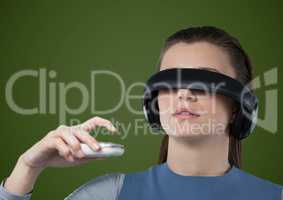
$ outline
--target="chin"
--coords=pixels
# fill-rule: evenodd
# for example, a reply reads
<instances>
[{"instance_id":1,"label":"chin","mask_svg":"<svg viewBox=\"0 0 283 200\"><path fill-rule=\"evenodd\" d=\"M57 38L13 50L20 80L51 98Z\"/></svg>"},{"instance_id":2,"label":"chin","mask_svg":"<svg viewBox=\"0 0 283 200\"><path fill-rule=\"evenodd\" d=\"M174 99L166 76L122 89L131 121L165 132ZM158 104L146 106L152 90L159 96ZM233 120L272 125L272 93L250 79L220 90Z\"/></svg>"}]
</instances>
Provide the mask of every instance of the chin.
<instances>
[{"instance_id":1,"label":"chin","mask_svg":"<svg viewBox=\"0 0 283 200\"><path fill-rule=\"evenodd\" d=\"M209 138L209 135L200 134L184 133L177 132L176 134L168 134L169 136L170 137L177 141L183 142L187 141L185 142L192 142L203 141Z\"/></svg>"},{"instance_id":2,"label":"chin","mask_svg":"<svg viewBox=\"0 0 283 200\"><path fill-rule=\"evenodd\" d=\"M201 129L193 129L193 127L189 124L185 124L181 126L176 126L176 124L173 125L175 126L169 126L165 131L168 135L172 136L181 137L198 137L204 135L209 135L209 132L207 132Z\"/></svg>"},{"instance_id":3,"label":"chin","mask_svg":"<svg viewBox=\"0 0 283 200\"><path fill-rule=\"evenodd\" d=\"M194 133L188 132L180 132L176 131L178 132L172 132L168 133L168 135L176 137L184 137L188 138L192 137L190 138L205 136L209 136L209 133L203 134L205 133L195 132Z\"/></svg>"}]
</instances>

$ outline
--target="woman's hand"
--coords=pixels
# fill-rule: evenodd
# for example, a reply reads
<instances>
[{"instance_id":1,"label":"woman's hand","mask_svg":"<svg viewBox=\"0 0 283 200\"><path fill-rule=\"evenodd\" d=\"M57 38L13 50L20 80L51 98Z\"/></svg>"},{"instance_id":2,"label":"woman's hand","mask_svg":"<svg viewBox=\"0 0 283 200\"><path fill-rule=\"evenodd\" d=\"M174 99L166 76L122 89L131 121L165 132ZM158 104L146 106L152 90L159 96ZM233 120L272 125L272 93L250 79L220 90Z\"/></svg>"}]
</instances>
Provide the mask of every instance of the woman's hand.
<instances>
[{"instance_id":1,"label":"woman's hand","mask_svg":"<svg viewBox=\"0 0 283 200\"><path fill-rule=\"evenodd\" d=\"M110 121L99 117L93 117L85 122L75 126L60 126L56 129L51 131L44 137L25 152L19 158L16 166L11 174L8 178L5 184L5 188L9 191L18 194L24 194L34 187L33 185L41 171L48 167L63 167L79 165L95 159L107 159L105 158L86 158L84 154L81 150L80 143L84 143L98 152L101 148L98 142L94 137L90 135L90 132L98 126L102 126L113 132L117 130Z\"/></svg>"},{"instance_id":2,"label":"woman's hand","mask_svg":"<svg viewBox=\"0 0 283 200\"><path fill-rule=\"evenodd\" d=\"M56 129L50 132L42 139L25 152L22 156L22 161L28 166L35 168L45 168L50 166L55 167L62 167L78 165L94 159L100 159L98 158L85 158L84 154L81 150L80 143L85 143L93 149L97 151L101 148L97 140L92 136L88 133L92 130L97 126L104 126L112 132L116 130L112 123L105 119L99 117L95 117L90 119L82 124L70 127L66 126L60 126Z\"/></svg>"}]
</instances>

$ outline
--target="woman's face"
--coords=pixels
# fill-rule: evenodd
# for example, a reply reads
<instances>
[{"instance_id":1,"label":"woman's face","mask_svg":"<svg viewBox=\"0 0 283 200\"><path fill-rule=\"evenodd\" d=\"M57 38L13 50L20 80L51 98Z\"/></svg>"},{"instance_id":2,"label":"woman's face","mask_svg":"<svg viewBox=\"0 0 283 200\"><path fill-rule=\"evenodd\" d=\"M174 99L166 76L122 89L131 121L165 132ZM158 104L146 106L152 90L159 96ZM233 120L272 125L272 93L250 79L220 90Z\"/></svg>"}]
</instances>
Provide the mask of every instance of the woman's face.
<instances>
[{"instance_id":1,"label":"woman's face","mask_svg":"<svg viewBox=\"0 0 283 200\"><path fill-rule=\"evenodd\" d=\"M207 93L201 93L188 89L175 89L177 90L165 91L159 91L158 100L160 116L160 120L163 128L168 135L180 137L196 137L201 135L220 134L224 134L228 135L227 126L232 119L232 101L228 98L221 95L210 95ZM206 70L215 71L229 76L235 79L236 75L235 72L231 65L228 55L220 48L207 42L197 42L189 44L180 42L170 47L165 53L161 62L160 70L163 70L171 68L197 68L206 67ZM198 115L197 117L193 116L187 116L185 112L175 116L175 112L181 108L186 108Z\"/></svg>"}]
</instances>

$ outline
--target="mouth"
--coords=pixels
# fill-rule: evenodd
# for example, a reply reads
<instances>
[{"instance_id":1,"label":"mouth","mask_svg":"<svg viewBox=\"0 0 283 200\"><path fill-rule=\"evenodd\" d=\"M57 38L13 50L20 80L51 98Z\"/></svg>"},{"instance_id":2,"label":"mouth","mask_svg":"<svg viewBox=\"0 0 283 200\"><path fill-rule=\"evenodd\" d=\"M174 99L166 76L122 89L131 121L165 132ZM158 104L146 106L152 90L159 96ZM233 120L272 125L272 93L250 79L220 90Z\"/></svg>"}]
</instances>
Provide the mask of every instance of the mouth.
<instances>
[{"instance_id":1,"label":"mouth","mask_svg":"<svg viewBox=\"0 0 283 200\"><path fill-rule=\"evenodd\" d=\"M200 117L200 114L197 113L187 108L179 108L181 109L177 109L177 111L172 115L175 117L179 119L192 119Z\"/></svg>"}]
</instances>

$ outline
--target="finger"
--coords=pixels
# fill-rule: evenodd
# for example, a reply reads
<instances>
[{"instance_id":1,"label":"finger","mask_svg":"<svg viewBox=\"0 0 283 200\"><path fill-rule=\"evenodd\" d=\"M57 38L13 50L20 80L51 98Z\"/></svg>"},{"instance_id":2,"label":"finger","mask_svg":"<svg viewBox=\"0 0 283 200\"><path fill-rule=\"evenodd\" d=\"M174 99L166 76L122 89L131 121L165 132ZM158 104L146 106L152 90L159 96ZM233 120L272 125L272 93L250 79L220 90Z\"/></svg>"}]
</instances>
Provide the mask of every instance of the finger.
<instances>
[{"instance_id":1,"label":"finger","mask_svg":"<svg viewBox=\"0 0 283 200\"><path fill-rule=\"evenodd\" d=\"M101 126L105 127L109 130L113 132L116 132L117 130L114 126L109 120L96 116L97 117L94 117L88 120L81 125L83 130L84 130L88 132L89 132L94 129L95 129L96 126Z\"/></svg>"},{"instance_id":2,"label":"finger","mask_svg":"<svg viewBox=\"0 0 283 200\"><path fill-rule=\"evenodd\" d=\"M75 136L81 141L86 144L91 148L96 151L97 151L101 150L101 146L100 146L98 141L87 132L81 129L73 129L73 132L74 136Z\"/></svg>"},{"instance_id":3,"label":"finger","mask_svg":"<svg viewBox=\"0 0 283 200\"><path fill-rule=\"evenodd\" d=\"M59 136L63 139L66 144L71 147L71 150L73 155L77 155L82 154L80 145L80 141L73 135L70 128L60 132Z\"/></svg>"},{"instance_id":4,"label":"finger","mask_svg":"<svg viewBox=\"0 0 283 200\"><path fill-rule=\"evenodd\" d=\"M71 151L70 149L64 141L60 138L55 138L55 146L60 156L64 158L66 160L73 162L74 160L73 156L71 155Z\"/></svg>"}]
</instances>

